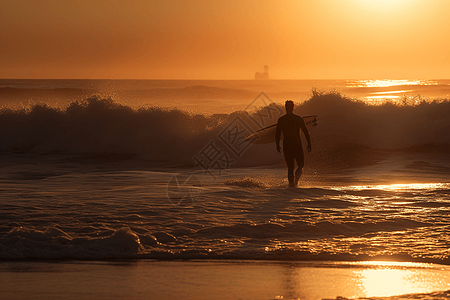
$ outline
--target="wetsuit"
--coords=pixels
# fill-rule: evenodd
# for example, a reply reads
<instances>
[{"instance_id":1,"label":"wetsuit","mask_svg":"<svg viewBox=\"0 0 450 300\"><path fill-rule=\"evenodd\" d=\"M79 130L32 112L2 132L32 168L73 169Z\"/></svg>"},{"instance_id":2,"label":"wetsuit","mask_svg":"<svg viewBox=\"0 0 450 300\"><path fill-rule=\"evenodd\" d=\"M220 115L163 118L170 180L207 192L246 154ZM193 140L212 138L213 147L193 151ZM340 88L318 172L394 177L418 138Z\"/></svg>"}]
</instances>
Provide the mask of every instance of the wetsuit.
<instances>
[{"instance_id":1,"label":"wetsuit","mask_svg":"<svg viewBox=\"0 0 450 300\"><path fill-rule=\"evenodd\" d=\"M310 137L304 121L301 117L292 113L288 113L278 119L276 134L276 141L278 146L282 131L284 136L283 145L283 151L288 170L288 179L290 185L294 185L294 166L296 160L297 162L296 181L298 181L298 177L300 177L304 163L304 156L302 144L300 136L300 128L303 131L310 146Z\"/></svg>"}]
</instances>

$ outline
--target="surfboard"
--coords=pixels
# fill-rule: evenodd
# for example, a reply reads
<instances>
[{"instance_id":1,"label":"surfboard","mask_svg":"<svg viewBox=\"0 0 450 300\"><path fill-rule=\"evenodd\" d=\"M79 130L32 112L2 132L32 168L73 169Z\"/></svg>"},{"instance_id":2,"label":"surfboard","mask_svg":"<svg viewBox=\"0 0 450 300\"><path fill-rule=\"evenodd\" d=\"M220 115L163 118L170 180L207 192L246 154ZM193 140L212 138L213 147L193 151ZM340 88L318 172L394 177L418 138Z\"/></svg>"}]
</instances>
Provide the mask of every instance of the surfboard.
<instances>
[{"instance_id":1,"label":"surfboard","mask_svg":"<svg viewBox=\"0 0 450 300\"><path fill-rule=\"evenodd\" d=\"M276 128L277 124L274 124L259 130L253 134L249 135L244 141L249 142L255 144L265 144L275 142L275 140ZM314 127L318 125L317 122L317 115L312 115L308 116L302 117L305 122L306 126L309 130ZM283 138L281 135L281 139Z\"/></svg>"}]
</instances>

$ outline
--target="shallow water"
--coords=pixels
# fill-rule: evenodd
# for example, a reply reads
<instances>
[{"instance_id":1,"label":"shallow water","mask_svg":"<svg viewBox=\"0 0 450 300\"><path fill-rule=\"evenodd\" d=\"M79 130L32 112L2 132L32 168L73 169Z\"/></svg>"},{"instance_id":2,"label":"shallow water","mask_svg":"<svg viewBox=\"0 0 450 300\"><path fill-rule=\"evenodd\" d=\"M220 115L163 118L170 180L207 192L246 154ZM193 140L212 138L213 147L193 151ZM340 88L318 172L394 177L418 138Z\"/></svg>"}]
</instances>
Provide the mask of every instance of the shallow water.
<instances>
[{"instance_id":1,"label":"shallow water","mask_svg":"<svg viewBox=\"0 0 450 300\"><path fill-rule=\"evenodd\" d=\"M166 169L157 171L123 170L113 167L114 163L89 168L65 163L37 163L35 157L32 164L10 166L9 174L3 172L0 233L0 256L4 259L39 258L61 259L154 258L215 258L301 260L353 260L386 259L448 263L448 246L450 242L446 234L449 229L450 186L441 175L424 168L419 183L401 175L409 173L408 164L389 170L392 165L388 160L370 166L319 176L307 167L298 188L287 188L284 167L235 168L224 171L215 181L201 180L206 174L196 171L197 181L182 181L188 169ZM386 170L378 178L371 169L375 167ZM179 186L172 185L174 177L179 179ZM372 174L371 181L366 177L368 172Z\"/></svg>"}]
</instances>

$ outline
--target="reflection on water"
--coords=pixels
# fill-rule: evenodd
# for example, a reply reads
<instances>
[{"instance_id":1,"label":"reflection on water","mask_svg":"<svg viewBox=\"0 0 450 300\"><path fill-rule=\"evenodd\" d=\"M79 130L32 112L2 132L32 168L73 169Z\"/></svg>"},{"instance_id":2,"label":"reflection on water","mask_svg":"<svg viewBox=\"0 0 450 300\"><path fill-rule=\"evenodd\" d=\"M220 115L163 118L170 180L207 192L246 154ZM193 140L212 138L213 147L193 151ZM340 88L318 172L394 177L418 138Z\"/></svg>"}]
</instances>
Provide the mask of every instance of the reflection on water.
<instances>
[{"instance_id":1,"label":"reflection on water","mask_svg":"<svg viewBox=\"0 0 450 300\"><path fill-rule=\"evenodd\" d=\"M416 293L430 292L433 290L428 290L426 285L421 287L420 283L422 282L416 280L413 272L408 270L397 270L387 269L373 270L367 269L369 270L357 271L354 273L361 276L361 285L367 296L387 296L403 294ZM415 285L419 282L419 286Z\"/></svg>"},{"instance_id":2,"label":"reflection on water","mask_svg":"<svg viewBox=\"0 0 450 300\"><path fill-rule=\"evenodd\" d=\"M381 105L388 101L405 101L409 102L413 101L412 104L416 104L416 98L424 92L423 88L427 86L438 86L438 82L435 80L398 80L387 79L383 80L357 80L347 81L347 87L351 90L356 90L360 92L357 96L363 99L367 103L373 105ZM408 89L404 88L408 85ZM421 97L420 100L424 100Z\"/></svg>"},{"instance_id":3,"label":"reflection on water","mask_svg":"<svg viewBox=\"0 0 450 300\"><path fill-rule=\"evenodd\" d=\"M450 184L446 183L396 183L398 184L378 185L352 186L336 187L332 189L339 190L351 190L355 191L370 190L375 190L396 191L419 190L437 190L446 189L450 188Z\"/></svg>"},{"instance_id":4,"label":"reflection on water","mask_svg":"<svg viewBox=\"0 0 450 300\"><path fill-rule=\"evenodd\" d=\"M300 299L319 299L325 297L332 299L339 295L347 298L366 297L388 297L409 294L426 294L450 289L450 270L449 266L420 263L385 261L362 261L358 262L324 262L316 264L302 263L297 264L291 275L295 277L288 282L298 282L297 286L293 284L289 289L283 286L284 292L283 296L288 296L287 299L295 298L300 296Z\"/></svg>"},{"instance_id":5,"label":"reflection on water","mask_svg":"<svg viewBox=\"0 0 450 300\"><path fill-rule=\"evenodd\" d=\"M437 82L433 80L398 80L386 79L382 80L377 79L373 80L359 80L349 81L348 83L348 87L391 87L395 86L416 85L437 85Z\"/></svg>"},{"instance_id":6,"label":"reflection on water","mask_svg":"<svg viewBox=\"0 0 450 300\"><path fill-rule=\"evenodd\" d=\"M383 263L374 263L374 267L361 270L354 271L355 276L361 278L359 283L365 297L378 297L417 293L428 293L450 289L449 275L446 267L426 264L414 263L403 263L395 262Z\"/></svg>"},{"instance_id":7,"label":"reflection on water","mask_svg":"<svg viewBox=\"0 0 450 300\"><path fill-rule=\"evenodd\" d=\"M400 90L396 91L378 92L375 92L368 96L364 97L364 98L367 102L375 105L379 104L383 104L379 101L386 100L397 100L404 94L413 92L413 90Z\"/></svg>"},{"instance_id":8,"label":"reflection on water","mask_svg":"<svg viewBox=\"0 0 450 300\"><path fill-rule=\"evenodd\" d=\"M372 94L375 94L382 95L389 94L393 94L402 93L411 92L414 90L399 90L397 91L380 92L376 92ZM379 96L377 97L381 97L383 96Z\"/></svg>"}]
</instances>

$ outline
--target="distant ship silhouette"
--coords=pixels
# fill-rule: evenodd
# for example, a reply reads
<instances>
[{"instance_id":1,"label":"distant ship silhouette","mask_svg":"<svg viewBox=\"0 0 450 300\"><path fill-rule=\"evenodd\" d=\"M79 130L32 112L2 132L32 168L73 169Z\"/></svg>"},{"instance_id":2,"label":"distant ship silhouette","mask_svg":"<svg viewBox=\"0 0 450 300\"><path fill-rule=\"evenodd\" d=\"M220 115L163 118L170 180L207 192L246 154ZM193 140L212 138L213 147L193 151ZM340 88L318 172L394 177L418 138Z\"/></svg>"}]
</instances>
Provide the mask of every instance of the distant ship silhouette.
<instances>
[{"instance_id":1,"label":"distant ship silhouette","mask_svg":"<svg viewBox=\"0 0 450 300\"><path fill-rule=\"evenodd\" d=\"M265 65L263 66L264 70L261 74L261 72L256 72L255 75L255 79L269 79L268 68L268 67L269 66Z\"/></svg>"}]
</instances>

